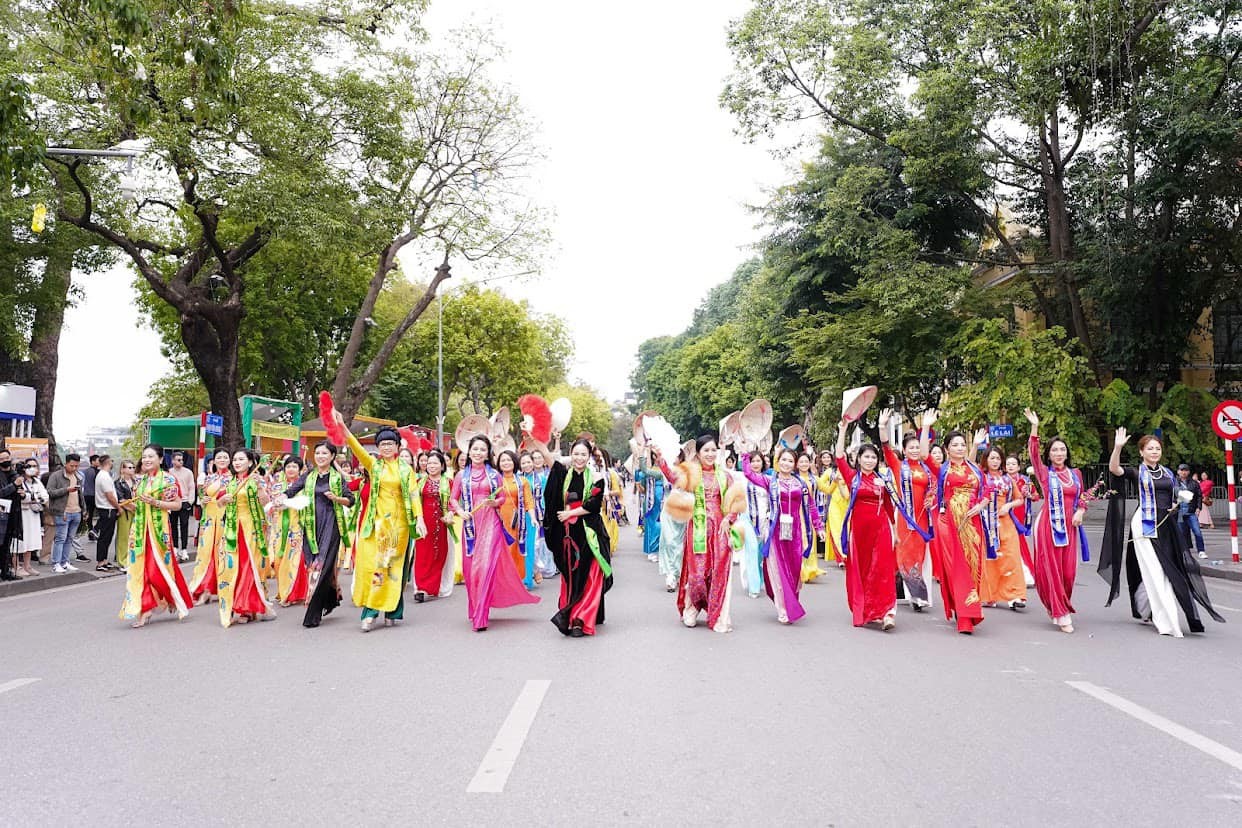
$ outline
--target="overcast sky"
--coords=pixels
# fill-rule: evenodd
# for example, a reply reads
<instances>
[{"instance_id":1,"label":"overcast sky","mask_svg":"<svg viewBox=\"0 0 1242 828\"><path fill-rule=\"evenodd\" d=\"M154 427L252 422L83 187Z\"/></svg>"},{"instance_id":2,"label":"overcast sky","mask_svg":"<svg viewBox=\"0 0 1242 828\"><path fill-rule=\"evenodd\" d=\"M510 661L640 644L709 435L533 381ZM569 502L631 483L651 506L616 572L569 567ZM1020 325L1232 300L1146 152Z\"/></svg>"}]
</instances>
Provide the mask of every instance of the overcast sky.
<instances>
[{"instance_id":1,"label":"overcast sky","mask_svg":"<svg viewBox=\"0 0 1242 828\"><path fill-rule=\"evenodd\" d=\"M625 393L637 345L649 337L681 331L708 288L727 279L761 234L747 206L764 202L765 192L787 178L786 166L733 134L733 119L716 104L731 63L725 40L726 25L749 7L747 0L641 1L609 5L543 0L439 0L425 21L434 36L466 23L492 26L507 51L502 70L538 127L538 139L547 158L536 173L536 198L555 213L550 229L553 241L540 276L529 281L502 285L506 293L529 300L535 310L559 315L568 321L575 345L574 379L594 386L611 400ZM166 370L154 332L137 324L130 270L120 268L79 278L85 299L66 314L55 419L58 435L72 439L94 426L127 426L143 403L149 384ZM471 279L468 266L454 266L454 281Z\"/></svg>"}]
</instances>

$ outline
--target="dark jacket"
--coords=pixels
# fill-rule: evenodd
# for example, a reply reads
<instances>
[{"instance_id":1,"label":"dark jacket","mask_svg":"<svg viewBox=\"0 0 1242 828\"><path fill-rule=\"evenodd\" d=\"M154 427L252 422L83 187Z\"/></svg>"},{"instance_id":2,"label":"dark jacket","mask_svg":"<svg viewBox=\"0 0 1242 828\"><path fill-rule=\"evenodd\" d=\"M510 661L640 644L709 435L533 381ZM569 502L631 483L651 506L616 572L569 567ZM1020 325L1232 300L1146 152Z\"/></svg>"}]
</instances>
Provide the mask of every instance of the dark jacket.
<instances>
[{"instance_id":1,"label":"dark jacket","mask_svg":"<svg viewBox=\"0 0 1242 828\"><path fill-rule=\"evenodd\" d=\"M49 473L46 485L49 497L49 512L56 517L63 516L67 504L70 484L69 479L63 467ZM83 489L84 476L80 468L76 475L76 482L79 504L82 512L86 512L85 497Z\"/></svg>"}]
</instances>

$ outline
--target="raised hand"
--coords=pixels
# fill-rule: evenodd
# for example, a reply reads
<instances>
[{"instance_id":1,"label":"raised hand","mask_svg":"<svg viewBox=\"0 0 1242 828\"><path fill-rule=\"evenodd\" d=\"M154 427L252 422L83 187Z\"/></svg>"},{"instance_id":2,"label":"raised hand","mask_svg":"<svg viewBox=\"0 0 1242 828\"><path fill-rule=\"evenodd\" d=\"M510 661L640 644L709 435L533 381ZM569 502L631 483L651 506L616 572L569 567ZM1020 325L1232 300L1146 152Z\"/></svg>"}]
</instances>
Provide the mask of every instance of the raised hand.
<instances>
[{"instance_id":1,"label":"raised hand","mask_svg":"<svg viewBox=\"0 0 1242 828\"><path fill-rule=\"evenodd\" d=\"M1033 426L1038 426L1040 421L1038 415L1030 408L1028 407L1024 409L1024 415L1028 421Z\"/></svg>"},{"instance_id":2,"label":"raised hand","mask_svg":"<svg viewBox=\"0 0 1242 828\"><path fill-rule=\"evenodd\" d=\"M986 428L977 429L974 434L973 446L976 448L986 443L988 438L988 432Z\"/></svg>"},{"instance_id":3,"label":"raised hand","mask_svg":"<svg viewBox=\"0 0 1242 828\"><path fill-rule=\"evenodd\" d=\"M878 424L881 431L886 433L894 415L892 408L886 408L881 410Z\"/></svg>"},{"instance_id":4,"label":"raised hand","mask_svg":"<svg viewBox=\"0 0 1242 828\"><path fill-rule=\"evenodd\" d=\"M938 419L938 411L935 409L929 409L922 414L922 425L923 429L930 429Z\"/></svg>"},{"instance_id":5,"label":"raised hand","mask_svg":"<svg viewBox=\"0 0 1242 828\"><path fill-rule=\"evenodd\" d=\"M1124 427L1118 427L1115 432L1114 445L1119 448L1123 447L1129 440L1129 435L1127 429Z\"/></svg>"}]
</instances>

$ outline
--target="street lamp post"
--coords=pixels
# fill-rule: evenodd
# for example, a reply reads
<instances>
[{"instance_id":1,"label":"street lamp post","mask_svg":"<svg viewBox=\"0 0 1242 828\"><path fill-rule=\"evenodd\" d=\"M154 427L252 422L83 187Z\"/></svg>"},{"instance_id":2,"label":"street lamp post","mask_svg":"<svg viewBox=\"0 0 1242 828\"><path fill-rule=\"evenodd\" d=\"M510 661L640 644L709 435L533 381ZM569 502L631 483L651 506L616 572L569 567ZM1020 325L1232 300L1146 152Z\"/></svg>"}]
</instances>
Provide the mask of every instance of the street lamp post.
<instances>
[{"instance_id":1,"label":"street lamp post","mask_svg":"<svg viewBox=\"0 0 1242 828\"><path fill-rule=\"evenodd\" d=\"M443 292L437 292L438 324L437 360L438 364L437 399L437 410L436 449L443 451L443 432L445 416L443 394Z\"/></svg>"}]
</instances>

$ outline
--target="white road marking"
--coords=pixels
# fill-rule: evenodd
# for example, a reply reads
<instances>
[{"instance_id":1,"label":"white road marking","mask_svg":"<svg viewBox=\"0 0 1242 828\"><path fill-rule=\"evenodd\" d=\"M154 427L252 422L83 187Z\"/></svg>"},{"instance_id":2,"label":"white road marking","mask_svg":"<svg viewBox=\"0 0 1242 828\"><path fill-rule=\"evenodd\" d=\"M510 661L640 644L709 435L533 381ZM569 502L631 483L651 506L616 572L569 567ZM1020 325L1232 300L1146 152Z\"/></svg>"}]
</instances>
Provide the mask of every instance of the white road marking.
<instances>
[{"instance_id":1,"label":"white road marking","mask_svg":"<svg viewBox=\"0 0 1242 828\"><path fill-rule=\"evenodd\" d=\"M4 683L0 683L0 693L6 692L40 681L40 678L24 678L20 679L15 679Z\"/></svg>"},{"instance_id":2,"label":"white road marking","mask_svg":"<svg viewBox=\"0 0 1242 828\"><path fill-rule=\"evenodd\" d=\"M1111 706L1120 711L1242 772L1242 754L1229 748L1224 745L1164 717L1150 710L1089 682L1067 681L1067 685Z\"/></svg>"},{"instance_id":3,"label":"white road marking","mask_svg":"<svg viewBox=\"0 0 1242 828\"><path fill-rule=\"evenodd\" d=\"M484 757L467 788L467 793L502 793L551 682L547 680L528 680Z\"/></svg>"}]
</instances>

